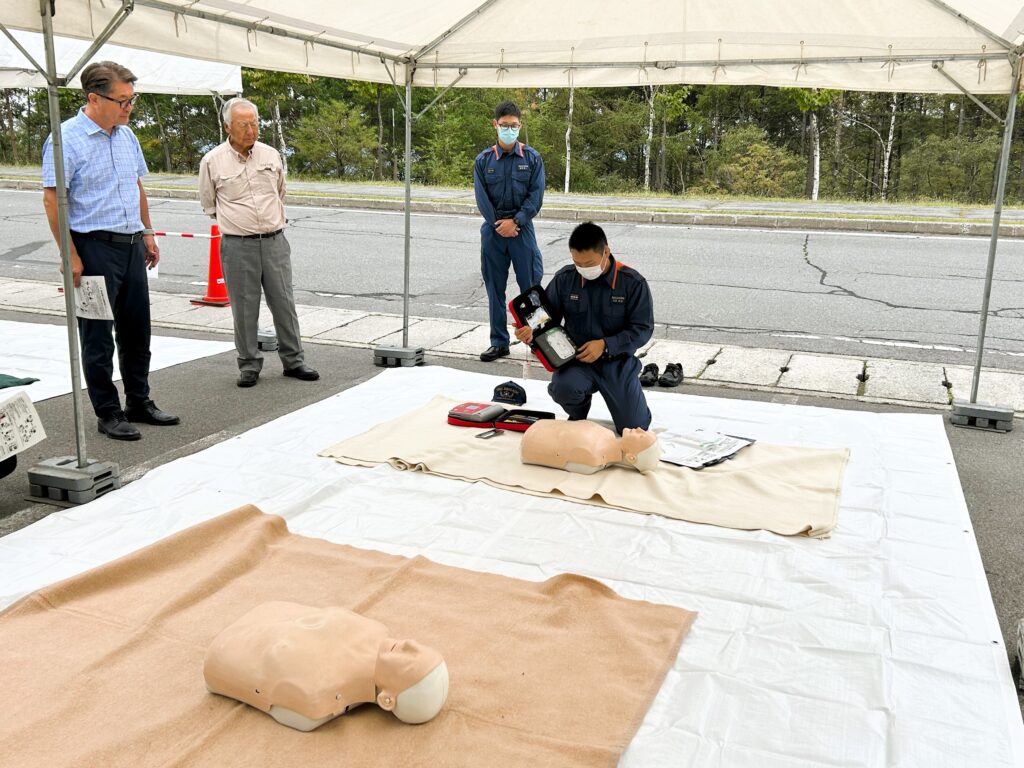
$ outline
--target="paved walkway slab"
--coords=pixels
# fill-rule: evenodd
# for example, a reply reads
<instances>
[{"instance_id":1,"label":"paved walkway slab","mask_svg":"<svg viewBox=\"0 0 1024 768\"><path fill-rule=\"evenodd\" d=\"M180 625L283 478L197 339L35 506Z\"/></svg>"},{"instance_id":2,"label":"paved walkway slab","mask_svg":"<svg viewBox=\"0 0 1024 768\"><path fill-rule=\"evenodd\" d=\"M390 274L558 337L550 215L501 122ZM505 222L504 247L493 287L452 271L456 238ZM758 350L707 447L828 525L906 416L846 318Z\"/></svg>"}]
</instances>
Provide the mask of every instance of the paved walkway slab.
<instances>
[{"instance_id":1,"label":"paved walkway slab","mask_svg":"<svg viewBox=\"0 0 1024 768\"><path fill-rule=\"evenodd\" d=\"M982 368L980 376L977 402L986 404L1010 406L1017 412L1024 411L1024 374L1013 372ZM962 366L947 366L946 371L947 378L952 384L952 391L955 399L969 400L972 386L973 368Z\"/></svg>"},{"instance_id":2,"label":"paved walkway slab","mask_svg":"<svg viewBox=\"0 0 1024 768\"><path fill-rule=\"evenodd\" d=\"M647 354L640 360L643 365L654 363L658 365L659 372L663 372L669 363L680 363L683 368L684 379L691 379L696 377L707 368L707 361L716 357L721 349L720 345L714 345L665 340L656 340L647 349Z\"/></svg>"},{"instance_id":3,"label":"paved walkway slab","mask_svg":"<svg viewBox=\"0 0 1024 768\"><path fill-rule=\"evenodd\" d=\"M817 392L856 395L861 384L857 377L863 371L863 361L859 359L832 355L828 356L805 354L794 354L788 364L789 370L783 374L778 384L779 387Z\"/></svg>"},{"instance_id":4,"label":"paved walkway slab","mask_svg":"<svg viewBox=\"0 0 1024 768\"><path fill-rule=\"evenodd\" d=\"M379 339L400 330L403 326L403 316L371 314L338 327L319 334L314 338L321 340L340 341L367 345L376 344Z\"/></svg>"},{"instance_id":5,"label":"paved walkway slab","mask_svg":"<svg viewBox=\"0 0 1024 768\"><path fill-rule=\"evenodd\" d=\"M893 360L867 359L868 380L863 394L867 397L922 403L948 404L948 389L941 384L945 378L944 368L940 364Z\"/></svg>"},{"instance_id":6,"label":"paved walkway slab","mask_svg":"<svg viewBox=\"0 0 1024 768\"><path fill-rule=\"evenodd\" d=\"M433 349L448 341L452 340L477 327L479 323L427 318L411 319L408 331L409 346L427 349ZM378 340L377 344L385 346L402 346L403 332L399 330Z\"/></svg>"},{"instance_id":7,"label":"paved walkway slab","mask_svg":"<svg viewBox=\"0 0 1024 768\"><path fill-rule=\"evenodd\" d=\"M759 386L774 386L781 375L780 368L787 364L793 353L784 350L744 348L727 346L722 349L713 365L709 365L701 377L701 381L717 381L741 384L751 384Z\"/></svg>"}]
</instances>

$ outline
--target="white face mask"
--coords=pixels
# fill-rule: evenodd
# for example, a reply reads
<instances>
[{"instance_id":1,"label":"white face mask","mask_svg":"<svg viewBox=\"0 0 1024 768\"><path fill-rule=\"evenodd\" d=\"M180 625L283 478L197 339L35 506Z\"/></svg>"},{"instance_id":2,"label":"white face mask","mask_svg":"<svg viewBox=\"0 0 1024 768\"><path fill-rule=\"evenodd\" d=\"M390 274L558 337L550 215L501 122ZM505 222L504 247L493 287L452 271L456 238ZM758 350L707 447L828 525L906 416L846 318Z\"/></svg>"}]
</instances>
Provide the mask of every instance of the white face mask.
<instances>
[{"instance_id":1,"label":"white face mask","mask_svg":"<svg viewBox=\"0 0 1024 768\"><path fill-rule=\"evenodd\" d=\"M583 267L576 265L577 272L586 280L594 280L601 276L603 272L603 263L604 259L602 258L602 262L595 266Z\"/></svg>"}]
</instances>

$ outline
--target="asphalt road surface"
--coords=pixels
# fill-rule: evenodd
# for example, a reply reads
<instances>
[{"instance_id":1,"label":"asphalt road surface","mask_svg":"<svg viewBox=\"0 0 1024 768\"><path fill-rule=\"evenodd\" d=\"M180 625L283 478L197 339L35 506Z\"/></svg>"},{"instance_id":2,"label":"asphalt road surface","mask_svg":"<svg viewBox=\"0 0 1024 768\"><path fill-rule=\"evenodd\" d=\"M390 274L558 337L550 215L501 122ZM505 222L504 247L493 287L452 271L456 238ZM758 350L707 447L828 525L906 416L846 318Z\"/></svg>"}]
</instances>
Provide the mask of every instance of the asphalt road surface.
<instances>
[{"instance_id":1,"label":"asphalt road surface","mask_svg":"<svg viewBox=\"0 0 1024 768\"><path fill-rule=\"evenodd\" d=\"M777 231L615 223L606 227L614 254L649 278L654 296L656 320L670 339L959 364L973 364L988 249L988 239L945 236ZM292 206L289 210L296 296L298 303L401 314L402 307L404 223L401 213ZM413 214L410 314L417 316L486 321L486 299L479 273L479 219L468 216ZM40 193L0 190L0 276L40 280L55 279L58 256L43 215ZM1001 240L991 299L985 364L1024 371L1024 240ZM204 293L208 261L206 241L172 237L161 240L163 258L153 290L181 293ZM208 233L210 221L193 201L152 199L153 222L157 230ZM569 261L567 243L571 222L537 222L547 276Z\"/></svg>"}]
</instances>

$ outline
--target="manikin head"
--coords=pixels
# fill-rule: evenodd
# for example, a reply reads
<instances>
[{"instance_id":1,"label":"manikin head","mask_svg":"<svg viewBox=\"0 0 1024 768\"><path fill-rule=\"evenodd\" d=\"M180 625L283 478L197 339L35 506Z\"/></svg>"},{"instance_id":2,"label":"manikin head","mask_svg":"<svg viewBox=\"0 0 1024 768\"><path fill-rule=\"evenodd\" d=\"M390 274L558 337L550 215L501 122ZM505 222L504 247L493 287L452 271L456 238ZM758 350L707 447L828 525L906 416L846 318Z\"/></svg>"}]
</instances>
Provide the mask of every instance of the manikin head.
<instances>
[{"instance_id":1,"label":"manikin head","mask_svg":"<svg viewBox=\"0 0 1024 768\"><path fill-rule=\"evenodd\" d=\"M438 652L413 640L395 640L387 637L380 645L374 677L377 692L377 704L384 710L391 711L401 721L410 724L419 724L429 721L438 714L447 697L449 680L447 666Z\"/></svg>"},{"instance_id":2,"label":"manikin head","mask_svg":"<svg viewBox=\"0 0 1024 768\"><path fill-rule=\"evenodd\" d=\"M662 451L660 443L654 433L640 428L628 428L623 431L620 441L623 462L643 473L651 471L657 468Z\"/></svg>"}]
</instances>

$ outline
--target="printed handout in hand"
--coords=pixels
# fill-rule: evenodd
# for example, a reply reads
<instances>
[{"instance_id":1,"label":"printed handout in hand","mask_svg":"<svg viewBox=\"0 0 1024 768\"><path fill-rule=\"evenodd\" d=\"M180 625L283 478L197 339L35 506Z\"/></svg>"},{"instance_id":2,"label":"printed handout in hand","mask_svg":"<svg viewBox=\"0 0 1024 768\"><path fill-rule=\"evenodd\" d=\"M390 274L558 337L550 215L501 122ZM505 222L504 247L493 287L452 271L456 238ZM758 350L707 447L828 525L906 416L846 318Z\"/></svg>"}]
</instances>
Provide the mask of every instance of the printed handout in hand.
<instances>
[{"instance_id":1,"label":"printed handout in hand","mask_svg":"<svg viewBox=\"0 0 1024 768\"><path fill-rule=\"evenodd\" d=\"M105 280L102 276L81 276L80 284L75 290L76 316L80 318L112 321L114 317L106 289Z\"/></svg>"}]
</instances>

